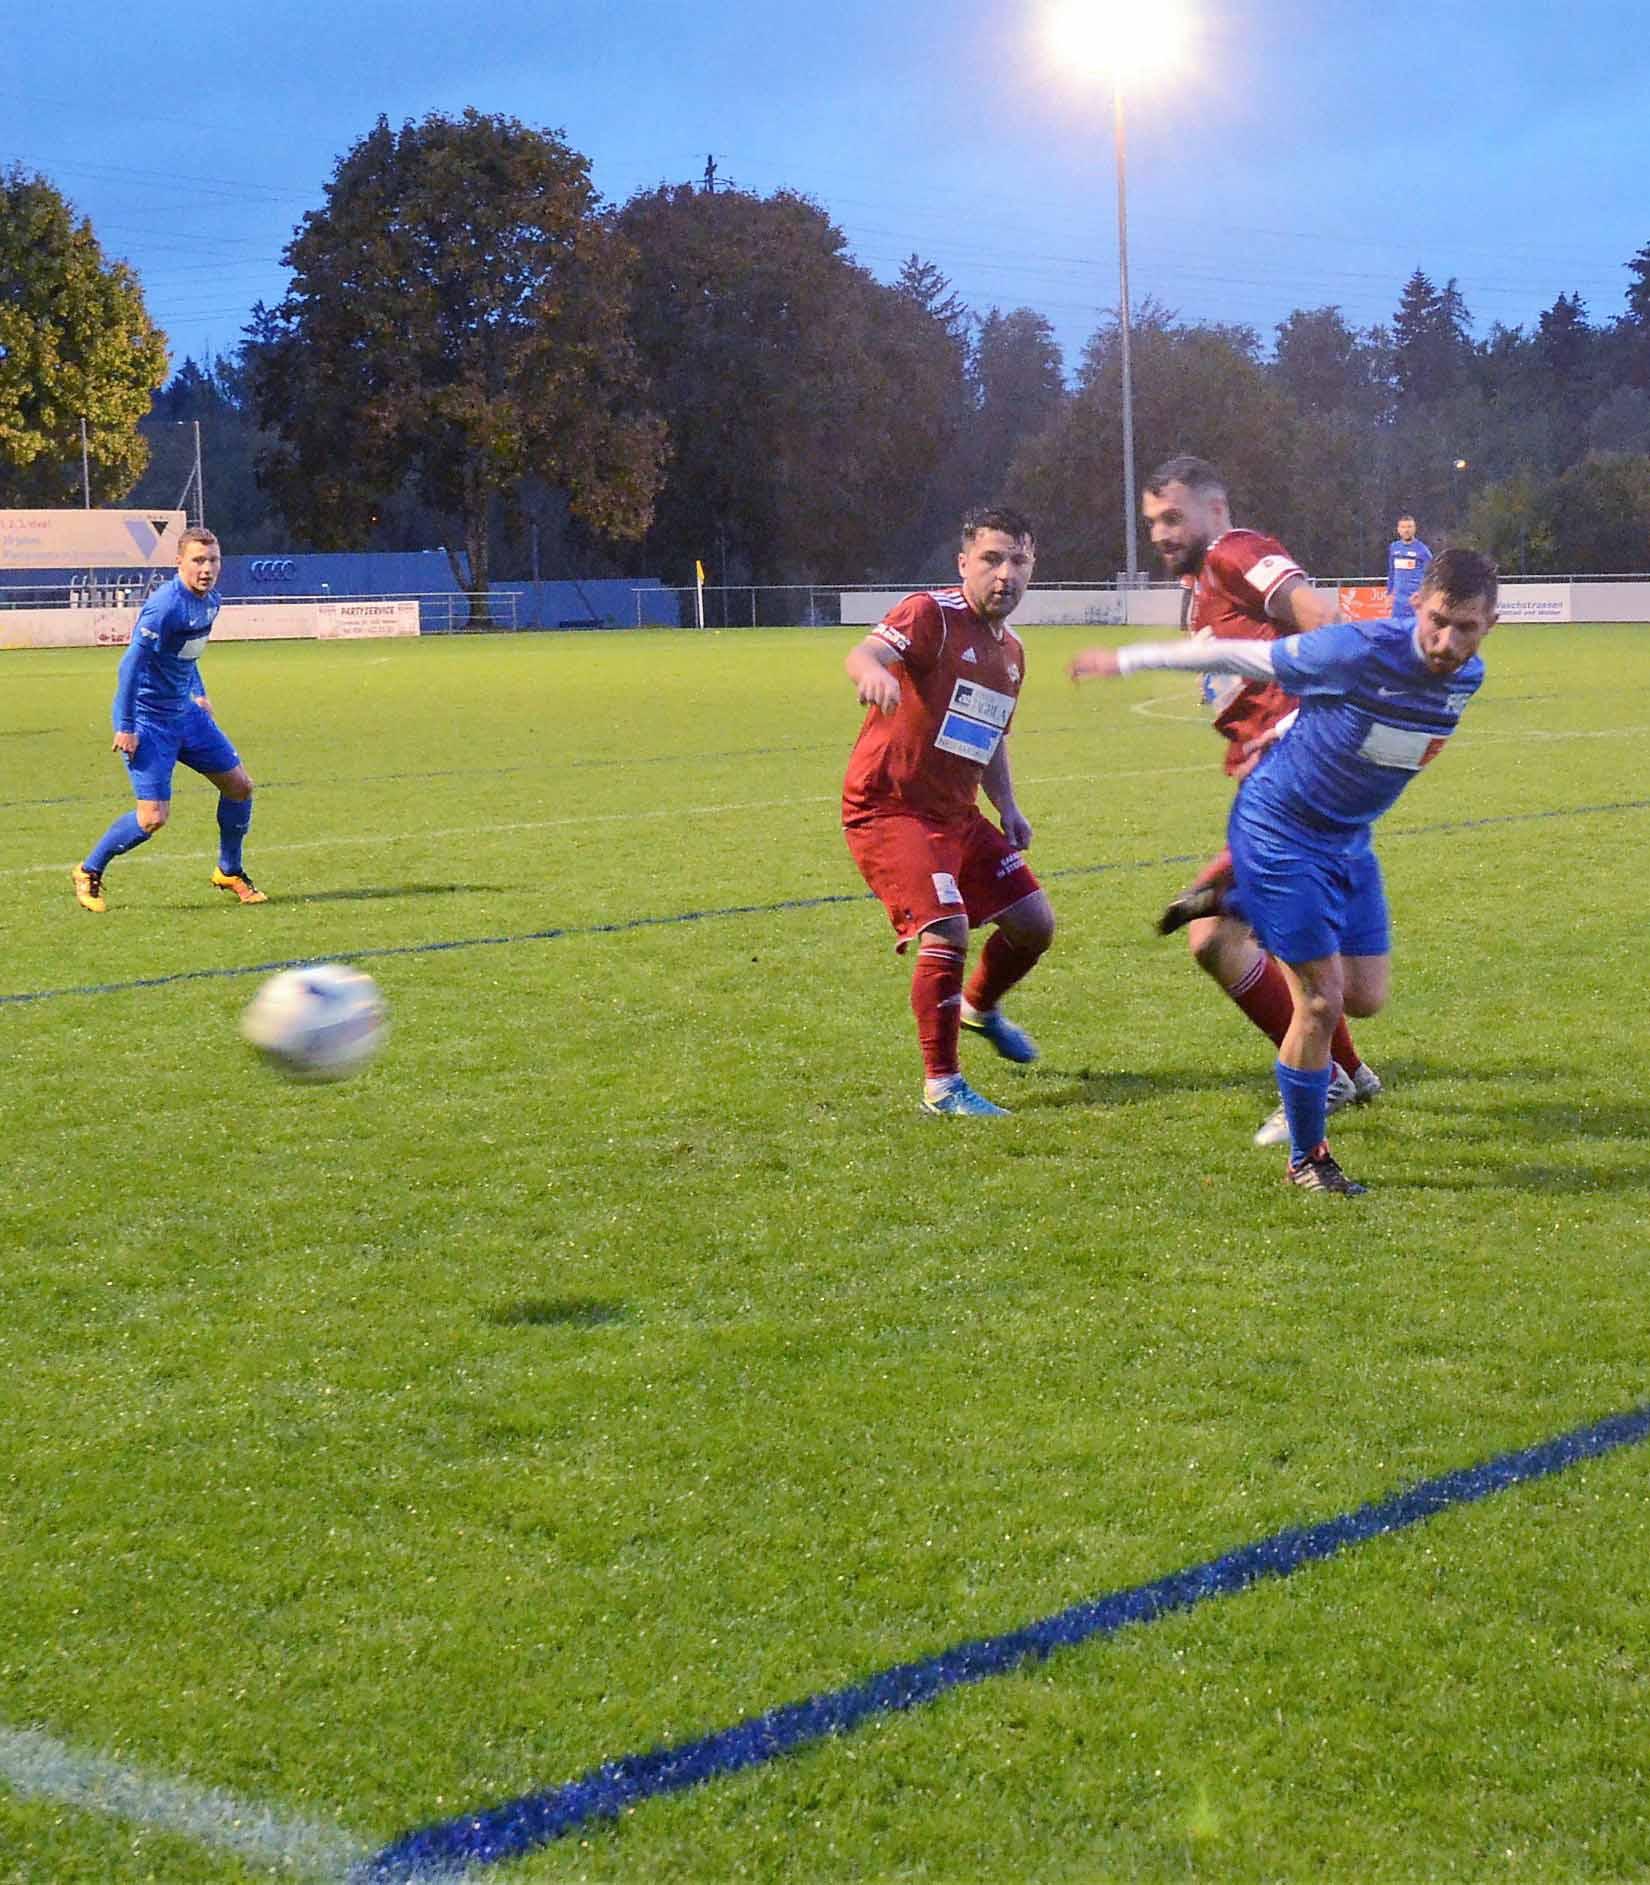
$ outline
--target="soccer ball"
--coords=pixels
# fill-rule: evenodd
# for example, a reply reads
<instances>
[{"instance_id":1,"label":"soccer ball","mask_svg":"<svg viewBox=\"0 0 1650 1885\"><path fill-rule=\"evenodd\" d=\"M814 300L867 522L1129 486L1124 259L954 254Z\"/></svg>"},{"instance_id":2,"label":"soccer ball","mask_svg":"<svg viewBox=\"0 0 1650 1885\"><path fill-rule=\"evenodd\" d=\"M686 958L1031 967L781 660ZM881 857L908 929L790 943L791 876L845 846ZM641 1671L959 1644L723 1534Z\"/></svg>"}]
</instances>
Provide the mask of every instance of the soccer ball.
<instances>
[{"instance_id":1,"label":"soccer ball","mask_svg":"<svg viewBox=\"0 0 1650 1885\"><path fill-rule=\"evenodd\" d=\"M377 1051L387 1033L387 1009L377 985L367 974L339 964L321 963L279 972L261 986L244 1012L240 1028L245 1039L290 1077L313 1081L340 1079L362 1067Z\"/></svg>"}]
</instances>

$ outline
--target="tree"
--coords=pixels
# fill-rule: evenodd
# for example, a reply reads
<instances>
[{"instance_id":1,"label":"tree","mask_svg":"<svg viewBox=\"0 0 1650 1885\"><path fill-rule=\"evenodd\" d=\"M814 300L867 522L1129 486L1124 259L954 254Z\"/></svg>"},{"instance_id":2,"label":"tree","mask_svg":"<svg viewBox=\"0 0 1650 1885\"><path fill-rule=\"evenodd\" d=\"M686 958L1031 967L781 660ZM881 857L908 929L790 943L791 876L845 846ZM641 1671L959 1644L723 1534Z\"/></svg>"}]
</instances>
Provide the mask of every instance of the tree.
<instances>
[{"instance_id":1,"label":"tree","mask_svg":"<svg viewBox=\"0 0 1650 1885\"><path fill-rule=\"evenodd\" d=\"M125 501L132 507L177 505L193 480L194 430L198 424L208 522L231 551L245 554L306 547L282 522L268 493L257 484L256 459L273 442L259 431L248 401L244 354L209 356L203 363L187 357L170 380L154 395L153 410L140 427L150 449L149 467Z\"/></svg>"},{"instance_id":2,"label":"tree","mask_svg":"<svg viewBox=\"0 0 1650 1885\"><path fill-rule=\"evenodd\" d=\"M974 449L970 456L974 499L989 502L999 497L1010 466L1022 443L1047 428L1066 400L1061 350L1049 320L1024 306L1003 314L994 306L982 319L974 346L971 375L976 391L977 416L973 425Z\"/></svg>"},{"instance_id":3,"label":"tree","mask_svg":"<svg viewBox=\"0 0 1650 1885\"><path fill-rule=\"evenodd\" d=\"M640 193L623 206L618 225L640 256L630 322L657 407L667 421L672 458L647 546L655 565L686 576L697 558L731 579L773 583L872 575L896 557L941 452L958 368L955 345L943 322L910 293L881 285L848 258L841 232L816 204L788 190L766 198L735 189L704 191L683 184Z\"/></svg>"},{"instance_id":4,"label":"tree","mask_svg":"<svg viewBox=\"0 0 1650 1885\"><path fill-rule=\"evenodd\" d=\"M1212 460L1229 480L1235 515L1287 536L1296 418L1292 407L1260 364L1258 337L1248 328L1181 323L1173 313L1148 301L1136 314L1131 327L1136 456L1141 485L1154 467L1173 453L1189 450ZM1048 574L1062 579L1103 578L1126 566L1121 499L1121 384L1119 328L1114 322L1097 331L1086 346L1075 397L1017 455L1004 495L1023 504L1037 525L1041 560Z\"/></svg>"},{"instance_id":5,"label":"tree","mask_svg":"<svg viewBox=\"0 0 1650 1885\"><path fill-rule=\"evenodd\" d=\"M643 407L640 374L624 325L632 255L598 207L586 159L552 133L469 110L456 119L434 114L394 131L384 118L340 160L321 209L308 212L284 257L294 280L251 358L256 412L278 440L259 467L290 522L320 548L348 548L368 536L378 507L403 488L459 525L468 563L449 553L461 587L486 591L494 510L532 473L568 491L573 512L606 536L634 539L647 528L660 473L663 429Z\"/></svg>"},{"instance_id":6,"label":"tree","mask_svg":"<svg viewBox=\"0 0 1650 1885\"><path fill-rule=\"evenodd\" d=\"M68 505L82 501L81 422L84 418L92 501L107 504L124 494L144 468L148 452L137 430L166 367L165 339L149 318L138 283L124 263L106 261L88 220L75 221L67 201L42 177L15 165L0 174L0 505Z\"/></svg>"},{"instance_id":7,"label":"tree","mask_svg":"<svg viewBox=\"0 0 1650 1885\"><path fill-rule=\"evenodd\" d=\"M1278 384L1302 413L1349 413L1372 421L1383 415L1391 393L1384 382L1383 348L1376 339L1349 326L1338 306L1295 310L1277 328L1272 372Z\"/></svg>"},{"instance_id":8,"label":"tree","mask_svg":"<svg viewBox=\"0 0 1650 1885\"><path fill-rule=\"evenodd\" d=\"M1441 290L1418 268L1406 282L1393 323L1396 378L1401 404L1412 407L1439 401L1455 388L1471 358L1470 319L1456 280L1452 277Z\"/></svg>"}]
</instances>

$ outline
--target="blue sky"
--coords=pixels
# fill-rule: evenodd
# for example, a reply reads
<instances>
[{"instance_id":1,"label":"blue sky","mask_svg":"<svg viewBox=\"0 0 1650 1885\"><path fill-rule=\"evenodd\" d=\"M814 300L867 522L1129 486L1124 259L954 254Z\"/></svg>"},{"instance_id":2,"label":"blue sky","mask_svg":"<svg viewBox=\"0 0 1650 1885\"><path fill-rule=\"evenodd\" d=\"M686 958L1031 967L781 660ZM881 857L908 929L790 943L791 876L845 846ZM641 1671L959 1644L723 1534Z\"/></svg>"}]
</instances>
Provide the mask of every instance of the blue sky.
<instances>
[{"instance_id":1,"label":"blue sky","mask_svg":"<svg viewBox=\"0 0 1650 1885\"><path fill-rule=\"evenodd\" d=\"M1036 0L838 0L828 8L723 0L691 7L646 0L471 0L467 7L372 0L219 0L201 23L95 0L64 0L12 29L0 66L0 161L43 171L136 270L177 360L234 345L254 301L280 298L280 253L301 213L317 205L339 155L374 123L473 106L558 130L591 159L594 184L612 202L658 182L696 179L714 152L722 178L763 193L785 185L813 196L843 228L855 258L886 280L913 250L937 264L973 308L1033 306L1053 321L1070 363L1118 291L1110 88L1052 69ZM1577 0L1563 9L1527 0L1319 0L1185 0L1194 22L1192 59L1173 79L1138 85L1128 104L1132 298L1154 297L1183 315L1271 328L1294 307L1338 304L1356 325L1388 319L1411 269L1458 278L1480 334L1494 321L1529 325L1559 292L1581 292L1596 321L1622 310L1627 258L1650 240L1645 100L1650 99L1650 47L1641 0Z\"/></svg>"}]
</instances>

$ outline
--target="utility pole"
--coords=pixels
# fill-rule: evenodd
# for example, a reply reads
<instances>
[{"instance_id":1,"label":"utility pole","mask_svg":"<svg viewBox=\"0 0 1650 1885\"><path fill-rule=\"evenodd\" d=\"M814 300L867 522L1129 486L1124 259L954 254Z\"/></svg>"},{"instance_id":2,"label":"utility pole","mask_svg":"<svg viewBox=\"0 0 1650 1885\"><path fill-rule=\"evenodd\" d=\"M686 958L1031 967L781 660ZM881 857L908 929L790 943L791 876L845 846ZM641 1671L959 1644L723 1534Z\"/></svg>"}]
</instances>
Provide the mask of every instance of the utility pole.
<instances>
[{"instance_id":1,"label":"utility pole","mask_svg":"<svg viewBox=\"0 0 1650 1885\"><path fill-rule=\"evenodd\" d=\"M707 194L716 194L716 184L717 166L714 154L707 154L702 187Z\"/></svg>"}]
</instances>

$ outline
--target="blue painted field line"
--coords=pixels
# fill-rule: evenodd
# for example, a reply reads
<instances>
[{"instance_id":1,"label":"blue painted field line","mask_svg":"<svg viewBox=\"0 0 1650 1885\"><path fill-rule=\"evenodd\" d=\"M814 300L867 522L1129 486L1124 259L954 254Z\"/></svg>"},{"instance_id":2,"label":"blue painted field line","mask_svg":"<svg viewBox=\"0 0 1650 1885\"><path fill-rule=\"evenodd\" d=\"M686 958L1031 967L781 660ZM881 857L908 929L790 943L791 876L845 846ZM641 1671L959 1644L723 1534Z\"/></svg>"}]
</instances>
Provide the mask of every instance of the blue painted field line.
<instances>
[{"instance_id":1,"label":"blue painted field line","mask_svg":"<svg viewBox=\"0 0 1650 1885\"><path fill-rule=\"evenodd\" d=\"M867 893L843 893L749 905L717 907L594 924L561 926L511 935L484 936L335 952L228 967L193 969L112 983L73 986L0 994L0 1008L64 998L109 995L171 986L192 981L260 976L322 960L356 962L632 932L749 916L765 916L875 900ZM1396 829L1388 837L1421 836L1525 822L1646 810L1650 810L1650 799L1538 812L1508 814ZM1044 881L1051 882L1111 873L1141 871L1204 863L1206 852L1069 867L1046 873Z\"/></svg>"},{"instance_id":2,"label":"blue painted field line","mask_svg":"<svg viewBox=\"0 0 1650 1885\"><path fill-rule=\"evenodd\" d=\"M419 1885L521 1857L594 1821L613 1820L640 1803L763 1764L816 1742L848 1733L880 1714L913 1709L963 1685L1006 1674L1069 1647L1248 1589L1381 1536L1404 1530L1454 1506L1471 1503L1641 1441L1650 1433L1649 1405L1601 1420L1526 1449L1440 1476L1311 1527L1281 1531L1193 1567L1087 1601L1013 1632L967 1642L920 1661L899 1665L852 1685L769 1711L693 1741L611 1761L562 1786L428 1826L399 1838L351 1870L350 1885Z\"/></svg>"}]
</instances>

